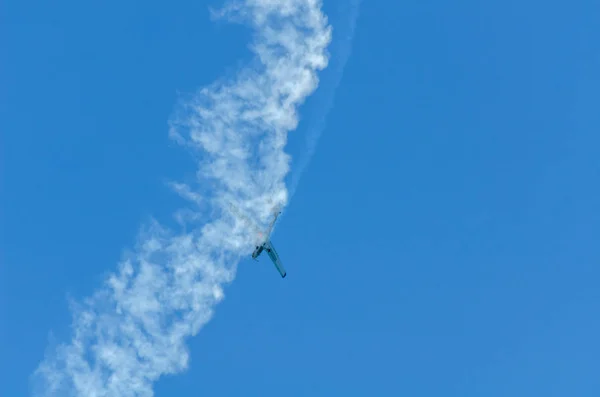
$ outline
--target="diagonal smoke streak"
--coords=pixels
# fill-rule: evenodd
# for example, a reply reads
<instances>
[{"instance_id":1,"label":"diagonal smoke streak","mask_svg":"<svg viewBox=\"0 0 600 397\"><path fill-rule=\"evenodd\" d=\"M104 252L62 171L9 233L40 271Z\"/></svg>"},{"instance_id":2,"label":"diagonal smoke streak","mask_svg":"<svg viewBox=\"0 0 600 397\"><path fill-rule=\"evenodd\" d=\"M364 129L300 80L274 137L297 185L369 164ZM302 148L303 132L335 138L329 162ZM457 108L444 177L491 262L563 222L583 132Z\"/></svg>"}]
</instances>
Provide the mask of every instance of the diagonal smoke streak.
<instances>
[{"instance_id":1,"label":"diagonal smoke streak","mask_svg":"<svg viewBox=\"0 0 600 397\"><path fill-rule=\"evenodd\" d=\"M319 139L326 126L326 117L333 107L335 99L335 93L342 79L347 61L351 54L352 50L352 44L359 12L361 0L350 0L344 3L343 8L348 7L349 11L344 13L348 18L345 25L336 25L333 37L333 47L332 51L335 57L328 70L332 77L327 80L326 85L320 88L320 94L317 99L318 104L316 114L308 128L306 139L306 150L298 160L290 177L289 194L290 198L294 196L299 183L302 176L314 154Z\"/></svg>"},{"instance_id":2,"label":"diagonal smoke streak","mask_svg":"<svg viewBox=\"0 0 600 397\"><path fill-rule=\"evenodd\" d=\"M253 50L256 56L252 64L239 72L233 80L218 82L201 90L191 99L181 104L171 123L170 135L198 155L198 191L185 184L171 184L175 190L195 205L178 214L192 220L203 219L206 224L189 232L173 232L154 221L141 232L135 250L126 256L100 289L82 303L73 307L72 340L49 351L32 377L40 396L153 396L152 385L162 375L180 372L189 365L185 338L195 335L212 316L214 307L223 297L223 285L234 280L238 260L252 250L254 234L249 222L227 210L231 203L259 224L266 224L273 206L285 206L288 196L283 180L289 169L290 158L284 151L287 133L297 127L297 108L318 86L317 72L327 66L328 56L326 49L331 39L331 31L319 0L246 0L231 4L213 15L247 23L254 28Z\"/></svg>"}]
</instances>

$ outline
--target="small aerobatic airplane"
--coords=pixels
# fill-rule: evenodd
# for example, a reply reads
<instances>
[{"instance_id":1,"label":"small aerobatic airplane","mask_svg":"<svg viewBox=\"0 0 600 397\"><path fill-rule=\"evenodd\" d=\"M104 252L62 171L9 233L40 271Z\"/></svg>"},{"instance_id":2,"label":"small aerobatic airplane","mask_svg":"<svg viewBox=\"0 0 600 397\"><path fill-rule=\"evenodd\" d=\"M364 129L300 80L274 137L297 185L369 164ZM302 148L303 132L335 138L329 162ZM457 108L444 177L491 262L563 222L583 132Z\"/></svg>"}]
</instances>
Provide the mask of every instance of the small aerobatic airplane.
<instances>
[{"instance_id":1,"label":"small aerobatic airplane","mask_svg":"<svg viewBox=\"0 0 600 397\"><path fill-rule=\"evenodd\" d=\"M255 260L257 260L257 257L265 250L279 272L282 278L285 278L286 272L276 251L273 245L270 240L270 234L276 221L278 216L282 211L276 211L273 221L272 221L266 234L266 238L262 239L262 235L259 233L259 242L254 251L251 257Z\"/></svg>"}]
</instances>

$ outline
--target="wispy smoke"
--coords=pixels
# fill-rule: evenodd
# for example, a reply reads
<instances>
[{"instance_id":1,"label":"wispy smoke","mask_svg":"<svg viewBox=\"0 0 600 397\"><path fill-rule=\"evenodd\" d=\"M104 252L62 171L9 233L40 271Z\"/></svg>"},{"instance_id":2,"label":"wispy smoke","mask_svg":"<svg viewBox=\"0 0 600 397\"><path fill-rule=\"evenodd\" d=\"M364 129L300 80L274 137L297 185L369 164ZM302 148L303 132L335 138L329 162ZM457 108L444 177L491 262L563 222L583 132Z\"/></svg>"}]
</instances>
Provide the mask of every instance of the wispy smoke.
<instances>
[{"instance_id":1,"label":"wispy smoke","mask_svg":"<svg viewBox=\"0 0 600 397\"><path fill-rule=\"evenodd\" d=\"M46 396L153 396L153 384L161 375L177 373L188 366L186 338L196 334L211 317L216 303L223 299L223 285L233 280L239 259L251 252L255 236L251 224L227 209L232 204L258 225L266 224L273 206L285 206L288 195L283 179L289 170L290 157L284 152L288 132L297 127L297 108L318 86L317 72L327 66L328 56L326 49L331 39L331 31L319 0L247 0L229 4L224 9L213 12L214 16L250 24L254 30L252 49L256 56L252 63L231 80L218 82L201 90L179 106L172 119L170 135L198 157L198 179L193 186L174 182L173 189L190 202L190 207L176 212L180 221L201 221L205 224L188 232L174 232L155 222L145 227L134 250L125 256L118 268L91 297L73 307L72 339L49 350L44 360L34 374L36 393Z\"/></svg>"},{"instance_id":2,"label":"wispy smoke","mask_svg":"<svg viewBox=\"0 0 600 397\"><path fill-rule=\"evenodd\" d=\"M344 8L345 24L336 24L333 34L333 47L332 51L334 58L328 70L331 77L327 78L325 86L321 86L319 92L317 100L317 109L312 116L306 135L306 145L305 150L301 156L294 165L293 171L291 175L289 189L289 197L291 198L295 193L301 178L315 151L319 139L326 126L326 118L328 114L333 107L335 98L335 93L342 79L345 66L352 51L352 45L356 24L358 18L361 0L350 0L341 3L340 8Z\"/></svg>"}]
</instances>

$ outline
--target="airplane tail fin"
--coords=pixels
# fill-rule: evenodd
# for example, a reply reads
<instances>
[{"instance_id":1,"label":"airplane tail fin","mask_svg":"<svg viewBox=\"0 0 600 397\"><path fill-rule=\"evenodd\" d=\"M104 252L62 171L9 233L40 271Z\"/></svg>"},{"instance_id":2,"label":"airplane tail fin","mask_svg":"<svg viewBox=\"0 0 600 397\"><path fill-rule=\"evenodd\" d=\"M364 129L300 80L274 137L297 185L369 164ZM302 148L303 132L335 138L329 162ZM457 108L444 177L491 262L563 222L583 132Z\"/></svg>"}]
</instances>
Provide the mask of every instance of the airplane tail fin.
<instances>
[{"instance_id":1,"label":"airplane tail fin","mask_svg":"<svg viewBox=\"0 0 600 397\"><path fill-rule=\"evenodd\" d=\"M268 229L266 233L267 238L271 236L270 235L278 217L281 212L279 208L276 208L274 212L274 218L270 224Z\"/></svg>"}]
</instances>

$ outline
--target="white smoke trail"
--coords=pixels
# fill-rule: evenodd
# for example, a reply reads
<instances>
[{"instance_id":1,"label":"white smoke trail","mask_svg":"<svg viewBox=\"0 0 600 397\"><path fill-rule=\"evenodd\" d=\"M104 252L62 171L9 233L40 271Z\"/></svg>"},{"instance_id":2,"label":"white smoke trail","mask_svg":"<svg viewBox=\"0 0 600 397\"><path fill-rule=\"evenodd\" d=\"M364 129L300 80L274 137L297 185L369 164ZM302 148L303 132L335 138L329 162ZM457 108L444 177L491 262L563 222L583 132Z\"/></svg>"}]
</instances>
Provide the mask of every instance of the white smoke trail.
<instances>
[{"instance_id":1,"label":"white smoke trail","mask_svg":"<svg viewBox=\"0 0 600 397\"><path fill-rule=\"evenodd\" d=\"M295 193L301 178L315 152L318 141L326 125L326 117L334 105L335 93L343 77L344 69L352 51L352 44L360 7L361 0L352 0L342 3L350 9L342 14L349 16L346 20L346 25L336 25L333 32L333 47L332 52L334 57L332 63L328 69L332 77L326 79L325 86L321 86L318 95L316 108L318 109L313 117L306 136L306 148L303 154L294 165L289 186L289 198L293 197Z\"/></svg>"},{"instance_id":2,"label":"white smoke trail","mask_svg":"<svg viewBox=\"0 0 600 397\"><path fill-rule=\"evenodd\" d=\"M38 395L99 397L153 396L153 383L162 375L176 373L186 368L188 361L186 338L195 334L212 316L214 305L224 297L222 286L234 279L238 260L252 251L254 233L248 223L226 210L229 203L260 224L266 224L272 207L286 205L288 195L283 179L289 170L289 157L284 151L288 131L297 127L297 108L318 86L317 72L327 66L328 56L326 49L331 39L331 31L319 0L247 0L230 4L215 15L249 23L254 29L253 50L256 56L252 64L238 73L232 81L219 82L201 90L191 99L181 105L171 124L171 136L198 154L198 190L184 184L173 184L174 189L195 206L176 213L181 218L206 220L203 227L187 232L172 232L154 221L141 233L136 249L122 260L117 272L109 276L105 284L89 298L73 308L72 339L50 350L33 375Z\"/></svg>"}]
</instances>

